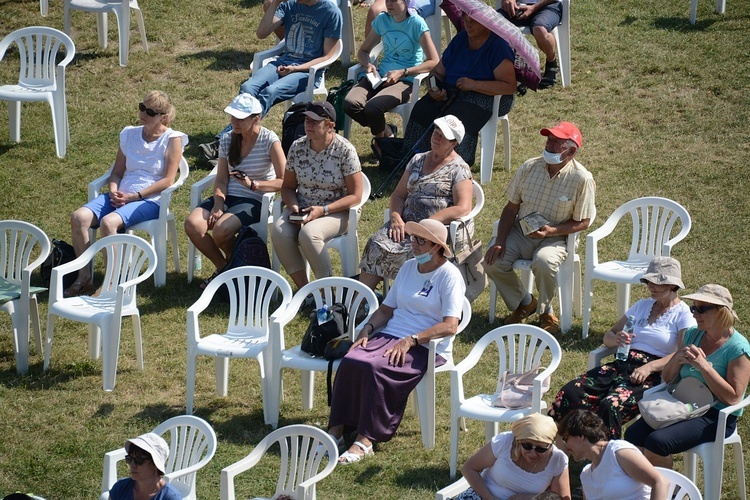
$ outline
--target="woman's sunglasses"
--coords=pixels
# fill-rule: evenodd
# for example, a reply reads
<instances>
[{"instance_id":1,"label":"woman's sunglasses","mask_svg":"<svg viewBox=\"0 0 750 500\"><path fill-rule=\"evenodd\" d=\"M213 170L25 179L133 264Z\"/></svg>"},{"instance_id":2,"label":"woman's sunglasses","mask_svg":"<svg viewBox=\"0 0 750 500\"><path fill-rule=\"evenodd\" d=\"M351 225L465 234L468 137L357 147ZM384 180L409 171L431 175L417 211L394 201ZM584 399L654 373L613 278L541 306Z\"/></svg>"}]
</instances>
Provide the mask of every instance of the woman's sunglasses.
<instances>
[{"instance_id":1,"label":"woman's sunglasses","mask_svg":"<svg viewBox=\"0 0 750 500\"><path fill-rule=\"evenodd\" d=\"M536 446L530 443L521 442L521 446L524 450L529 451L533 450L540 454L542 454L548 451L552 445L552 443L545 447L537 446Z\"/></svg>"},{"instance_id":2,"label":"woman's sunglasses","mask_svg":"<svg viewBox=\"0 0 750 500\"><path fill-rule=\"evenodd\" d=\"M145 104L141 102L138 106L140 112L145 112L148 116L153 117L159 115L163 115L166 113L158 112L145 106Z\"/></svg>"},{"instance_id":3,"label":"woman's sunglasses","mask_svg":"<svg viewBox=\"0 0 750 500\"><path fill-rule=\"evenodd\" d=\"M424 245L427 241L426 239L413 235L410 235L410 238L413 243L416 243L420 245Z\"/></svg>"},{"instance_id":4,"label":"woman's sunglasses","mask_svg":"<svg viewBox=\"0 0 750 500\"><path fill-rule=\"evenodd\" d=\"M126 453L125 460L127 464L129 464L133 463L138 466L142 465L148 461L150 457L137 457L127 454Z\"/></svg>"},{"instance_id":5,"label":"woman's sunglasses","mask_svg":"<svg viewBox=\"0 0 750 500\"><path fill-rule=\"evenodd\" d=\"M691 313L703 314L708 311L713 310L718 308L719 306L715 305L703 306L699 306L692 305L690 308Z\"/></svg>"}]
</instances>

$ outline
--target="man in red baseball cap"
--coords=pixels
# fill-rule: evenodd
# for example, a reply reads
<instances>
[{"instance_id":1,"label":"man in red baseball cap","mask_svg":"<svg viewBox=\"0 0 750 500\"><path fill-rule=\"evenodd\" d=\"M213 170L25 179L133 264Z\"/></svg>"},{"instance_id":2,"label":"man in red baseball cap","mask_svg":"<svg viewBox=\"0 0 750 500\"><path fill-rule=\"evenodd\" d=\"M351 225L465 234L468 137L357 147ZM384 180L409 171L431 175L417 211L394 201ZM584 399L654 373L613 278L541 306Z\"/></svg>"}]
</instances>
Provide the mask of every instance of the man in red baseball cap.
<instances>
[{"instance_id":1,"label":"man in red baseball cap","mask_svg":"<svg viewBox=\"0 0 750 500\"><path fill-rule=\"evenodd\" d=\"M574 158L582 145L582 135L577 126L569 122L561 122L554 127L541 129L540 134L547 138L542 156L529 159L521 165L505 191L508 201L500 216L497 237L485 254L485 269L495 284L511 314L505 318L505 324L521 323L536 312L540 314L540 327L551 333L559 333L560 324L551 307L557 287L557 271L567 255L566 240L568 234L587 229L595 214L595 183L591 174ZM518 259L531 260L538 293L538 300L525 288L511 266Z\"/></svg>"}]
</instances>

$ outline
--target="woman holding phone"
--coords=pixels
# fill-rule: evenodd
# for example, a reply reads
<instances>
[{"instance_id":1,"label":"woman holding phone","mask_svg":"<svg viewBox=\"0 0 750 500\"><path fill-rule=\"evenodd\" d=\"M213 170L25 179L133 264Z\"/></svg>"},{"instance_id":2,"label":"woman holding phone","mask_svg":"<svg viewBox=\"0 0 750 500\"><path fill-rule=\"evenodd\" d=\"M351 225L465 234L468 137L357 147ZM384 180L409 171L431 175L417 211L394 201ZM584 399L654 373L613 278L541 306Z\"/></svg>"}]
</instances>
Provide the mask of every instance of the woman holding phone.
<instances>
[{"instance_id":1,"label":"woman holding phone","mask_svg":"<svg viewBox=\"0 0 750 500\"><path fill-rule=\"evenodd\" d=\"M262 108L258 100L250 94L241 93L223 110L229 115L232 129L224 134L220 140L218 164L214 184L214 194L191 212L184 225L187 235L196 248L212 261L217 270L200 285L204 288L227 263L231 256L237 233L242 227L259 221L263 193L280 191L286 164L286 159L277 134L260 125Z\"/></svg>"}]
</instances>

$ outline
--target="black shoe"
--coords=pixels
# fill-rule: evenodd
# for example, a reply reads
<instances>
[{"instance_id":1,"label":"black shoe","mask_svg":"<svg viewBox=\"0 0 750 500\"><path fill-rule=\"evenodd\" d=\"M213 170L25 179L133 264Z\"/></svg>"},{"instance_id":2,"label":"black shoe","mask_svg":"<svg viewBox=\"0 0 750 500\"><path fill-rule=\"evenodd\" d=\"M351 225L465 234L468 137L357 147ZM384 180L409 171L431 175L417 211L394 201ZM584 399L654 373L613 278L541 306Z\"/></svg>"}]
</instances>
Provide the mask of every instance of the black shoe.
<instances>
[{"instance_id":1,"label":"black shoe","mask_svg":"<svg viewBox=\"0 0 750 500\"><path fill-rule=\"evenodd\" d=\"M553 86L557 83L557 77L559 70L558 64L556 60L552 62L547 62L545 66L545 71L543 76L538 86L541 90L549 88Z\"/></svg>"},{"instance_id":2,"label":"black shoe","mask_svg":"<svg viewBox=\"0 0 750 500\"><path fill-rule=\"evenodd\" d=\"M209 143L204 143L199 145L199 148L203 153L208 160L213 160L218 159L219 149L219 140L214 141Z\"/></svg>"}]
</instances>

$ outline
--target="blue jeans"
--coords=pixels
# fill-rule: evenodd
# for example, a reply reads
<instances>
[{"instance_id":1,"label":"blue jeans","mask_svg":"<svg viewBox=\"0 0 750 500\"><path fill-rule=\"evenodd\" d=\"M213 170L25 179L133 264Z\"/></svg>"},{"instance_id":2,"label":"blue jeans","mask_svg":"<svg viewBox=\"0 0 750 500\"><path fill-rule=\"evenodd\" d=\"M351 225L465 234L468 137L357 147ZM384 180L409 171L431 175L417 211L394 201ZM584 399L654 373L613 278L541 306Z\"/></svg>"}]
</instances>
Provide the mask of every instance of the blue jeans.
<instances>
[{"instance_id":1,"label":"blue jeans","mask_svg":"<svg viewBox=\"0 0 750 500\"><path fill-rule=\"evenodd\" d=\"M280 78L275 69L283 63L273 61L252 74L252 76L240 86L240 92L249 93L258 99L263 109L261 116L265 116L272 106L278 103L294 97L306 89L308 81L309 72L296 72ZM321 83L323 71L316 75L315 87L318 87Z\"/></svg>"}]
</instances>

